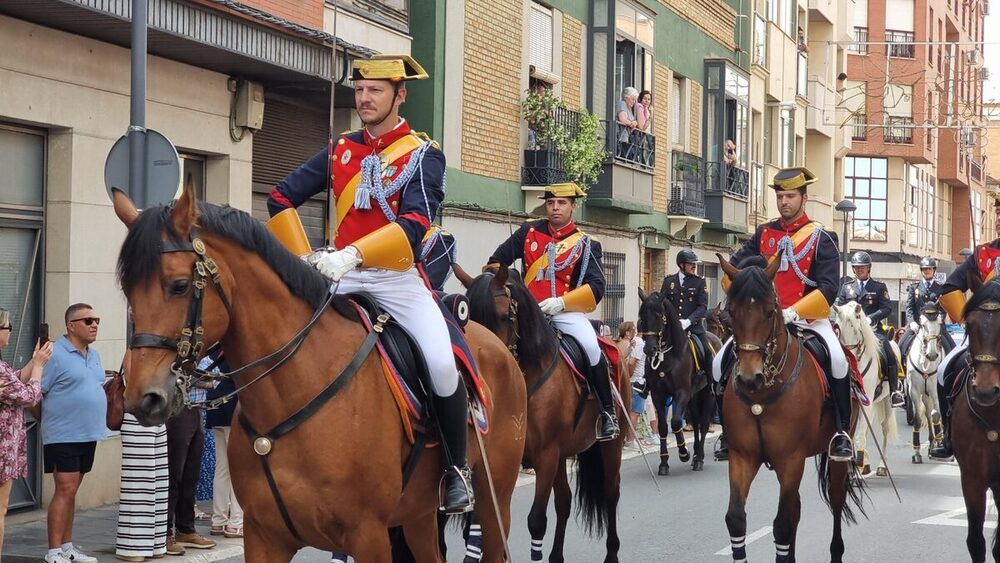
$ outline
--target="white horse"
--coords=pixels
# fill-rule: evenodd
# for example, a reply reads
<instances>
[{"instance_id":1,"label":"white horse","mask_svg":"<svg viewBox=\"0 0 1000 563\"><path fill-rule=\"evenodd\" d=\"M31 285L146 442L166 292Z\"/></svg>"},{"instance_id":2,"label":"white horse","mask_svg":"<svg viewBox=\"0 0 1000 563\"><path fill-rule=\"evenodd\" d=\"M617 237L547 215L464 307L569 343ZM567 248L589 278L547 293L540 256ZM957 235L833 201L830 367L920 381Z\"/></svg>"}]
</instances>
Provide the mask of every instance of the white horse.
<instances>
[{"instance_id":1,"label":"white horse","mask_svg":"<svg viewBox=\"0 0 1000 563\"><path fill-rule=\"evenodd\" d=\"M840 306L832 306L831 311L831 320L838 326L840 341L857 359L865 391L870 400L870 406L862 407L863 416L859 418L854 437L858 468L864 477L872 472L866 448L870 421L873 429L881 429L882 435L881 449L885 451L886 445L895 440L898 432L896 420L892 412L887 383L879 378L879 354L881 346L869 321L860 305L854 301ZM885 476L888 472L881 458L877 467L877 475ZM899 376L894 373L892 377Z\"/></svg>"},{"instance_id":2,"label":"white horse","mask_svg":"<svg viewBox=\"0 0 1000 563\"><path fill-rule=\"evenodd\" d=\"M909 397L914 410L912 441L914 451L912 462L916 464L922 463L920 434L925 422L928 429L929 440L928 447L930 448L943 437L938 397L936 372L944 356L941 337L942 324L944 321L942 311L936 304L929 303L920 308L919 327L908 352L906 365Z\"/></svg>"}]
</instances>

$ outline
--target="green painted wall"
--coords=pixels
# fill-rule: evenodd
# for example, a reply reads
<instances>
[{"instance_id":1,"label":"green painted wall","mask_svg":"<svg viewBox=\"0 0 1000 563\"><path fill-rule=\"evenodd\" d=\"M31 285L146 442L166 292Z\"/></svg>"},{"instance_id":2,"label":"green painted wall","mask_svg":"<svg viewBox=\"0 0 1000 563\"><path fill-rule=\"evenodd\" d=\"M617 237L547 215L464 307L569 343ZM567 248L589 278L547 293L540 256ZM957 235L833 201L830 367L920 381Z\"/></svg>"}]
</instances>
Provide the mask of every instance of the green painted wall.
<instances>
[{"instance_id":1,"label":"green painted wall","mask_svg":"<svg viewBox=\"0 0 1000 563\"><path fill-rule=\"evenodd\" d=\"M563 12L585 23L590 21L590 10L591 0L551 0L546 3L555 9Z\"/></svg>"},{"instance_id":2,"label":"green painted wall","mask_svg":"<svg viewBox=\"0 0 1000 563\"><path fill-rule=\"evenodd\" d=\"M447 166L447 190L446 201L456 203L471 204L482 210L504 212L509 209L515 212L521 212L523 205L523 198L519 183L472 174L451 166Z\"/></svg>"},{"instance_id":3,"label":"green painted wall","mask_svg":"<svg viewBox=\"0 0 1000 563\"><path fill-rule=\"evenodd\" d=\"M698 82L703 82L705 58L730 58L734 54L729 48L715 40L670 10L661 6L656 21L655 49L657 61L665 64L673 71Z\"/></svg>"},{"instance_id":4,"label":"green painted wall","mask_svg":"<svg viewBox=\"0 0 1000 563\"><path fill-rule=\"evenodd\" d=\"M408 84L407 100L401 113L410 121L412 129L426 132L430 137L439 141L443 138L445 66L446 61L445 44L445 18L446 0L420 0L420 10L411 10L411 19L410 24L414 39L411 44L411 53L430 75L429 79Z\"/></svg>"}]
</instances>

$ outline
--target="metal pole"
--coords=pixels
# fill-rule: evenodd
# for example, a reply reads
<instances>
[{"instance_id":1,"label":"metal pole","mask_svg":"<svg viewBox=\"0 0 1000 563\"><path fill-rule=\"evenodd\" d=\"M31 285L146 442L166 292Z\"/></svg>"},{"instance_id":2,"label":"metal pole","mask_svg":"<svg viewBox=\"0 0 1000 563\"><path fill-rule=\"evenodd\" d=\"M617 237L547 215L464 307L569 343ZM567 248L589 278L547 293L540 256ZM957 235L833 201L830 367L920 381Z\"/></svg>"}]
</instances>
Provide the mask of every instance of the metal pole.
<instances>
[{"instance_id":1,"label":"metal pole","mask_svg":"<svg viewBox=\"0 0 1000 563\"><path fill-rule=\"evenodd\" d=\"M147 0L132 0L131 43L131 79L130 102L130 124L128 130L128 136L130 163L129 172L129 195L139 209L145 209L147 205L146 158L146 116L145 112L146 92L147 14Z\"/></svg>"},{"instance_id":2,"label":"metal pole","mask_svg":"<svg viewBox=\"0 0 1000 563\"><path fill-rule=\"evenodd\" d=\"M849 241L848 237L849 217L849 212L844 212L844 217L843 240L842 244L843 248L842 254L841 275L841 284L846 280L848 268L847 264L848 262Z\"/></svg>"},{"instance_id":3,"label":"metal pole","mask_svg":"<svg viewBox=\"0 0 1000 563\"><path fill-rule=\"evenodd\" d=\"M334 242L334 233L336 217L336 210L333 196L332 181L333 162L332 157L335 145L335 96L337 84L337 45L336 41L337 29L337 2L330 3L333 9L333 31L334 41L331 47L332 53L330 87L329 116L328 157L328 168L326 176L326 199L327 209L325 225L325 246L332 246Z\"/></svg>"}]
</instances>

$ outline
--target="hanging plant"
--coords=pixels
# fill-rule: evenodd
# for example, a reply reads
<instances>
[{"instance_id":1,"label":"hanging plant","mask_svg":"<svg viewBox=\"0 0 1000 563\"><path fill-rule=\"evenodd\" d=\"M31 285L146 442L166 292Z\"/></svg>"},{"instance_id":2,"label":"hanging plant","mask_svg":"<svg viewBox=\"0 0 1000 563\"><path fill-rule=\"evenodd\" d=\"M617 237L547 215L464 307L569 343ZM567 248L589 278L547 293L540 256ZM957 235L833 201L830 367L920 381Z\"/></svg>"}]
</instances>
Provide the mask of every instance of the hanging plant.
<instances>
[{"instance_id":1,"label":"hanging plant","mask_svg":"<svg viewBox=\"0 0 1000 563\"><path fill-rule=\"evenodd\" d=\"M553 94L551 89L546 88L538 92L529 90L522 105L521 115L535 135L535 144L540 146L552 141L556 146L565 134L564 128L559 125L554 118L555 109L565 109L565 104Z\"/></svg>"},{"instance_id":2,"label":"hanging plant","mask_svg":"<svg viewBox=\"0 0 1000 563\"><path fill-rule=\"evenodd\" d=\"M567 181L575 182L585 191L596 182L608 155L604 140L600 138L600 120L594 115L581 108L577 129L573 135L566 131L556 142L556 146L563 156L564 172Z\"/></svg>"}]
</instances>

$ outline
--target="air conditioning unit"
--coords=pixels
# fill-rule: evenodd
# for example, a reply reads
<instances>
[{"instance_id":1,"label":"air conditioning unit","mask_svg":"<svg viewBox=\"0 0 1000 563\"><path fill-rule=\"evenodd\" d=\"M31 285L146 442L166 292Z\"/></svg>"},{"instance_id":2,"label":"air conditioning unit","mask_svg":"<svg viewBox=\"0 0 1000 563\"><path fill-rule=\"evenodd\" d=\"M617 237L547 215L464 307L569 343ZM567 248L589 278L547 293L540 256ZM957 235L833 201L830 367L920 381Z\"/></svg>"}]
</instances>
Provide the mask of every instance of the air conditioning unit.
<instances>
[{"instance_id":1,"label":"air conditioning unit","mask_svg":"<svg viewBox=\"0 0 1000 563\"><path fill-rule=\"evenodd\" d=\"M968 147L975 147L975 130L970 126L962 126L960 130L960 141L963 146Z\"/></svg>"},{"instance_id":2,"label":"air conditioning unit","mask_svg":"<svg viewBox=\"0 0 1000 563\"><path fill-rule=\"evenodd\" d=\"M978 50L973 50L966 53L966 59L968 64L974 65L978 65L982 63L982 53Z\"/></svg>"}]
</instances>

